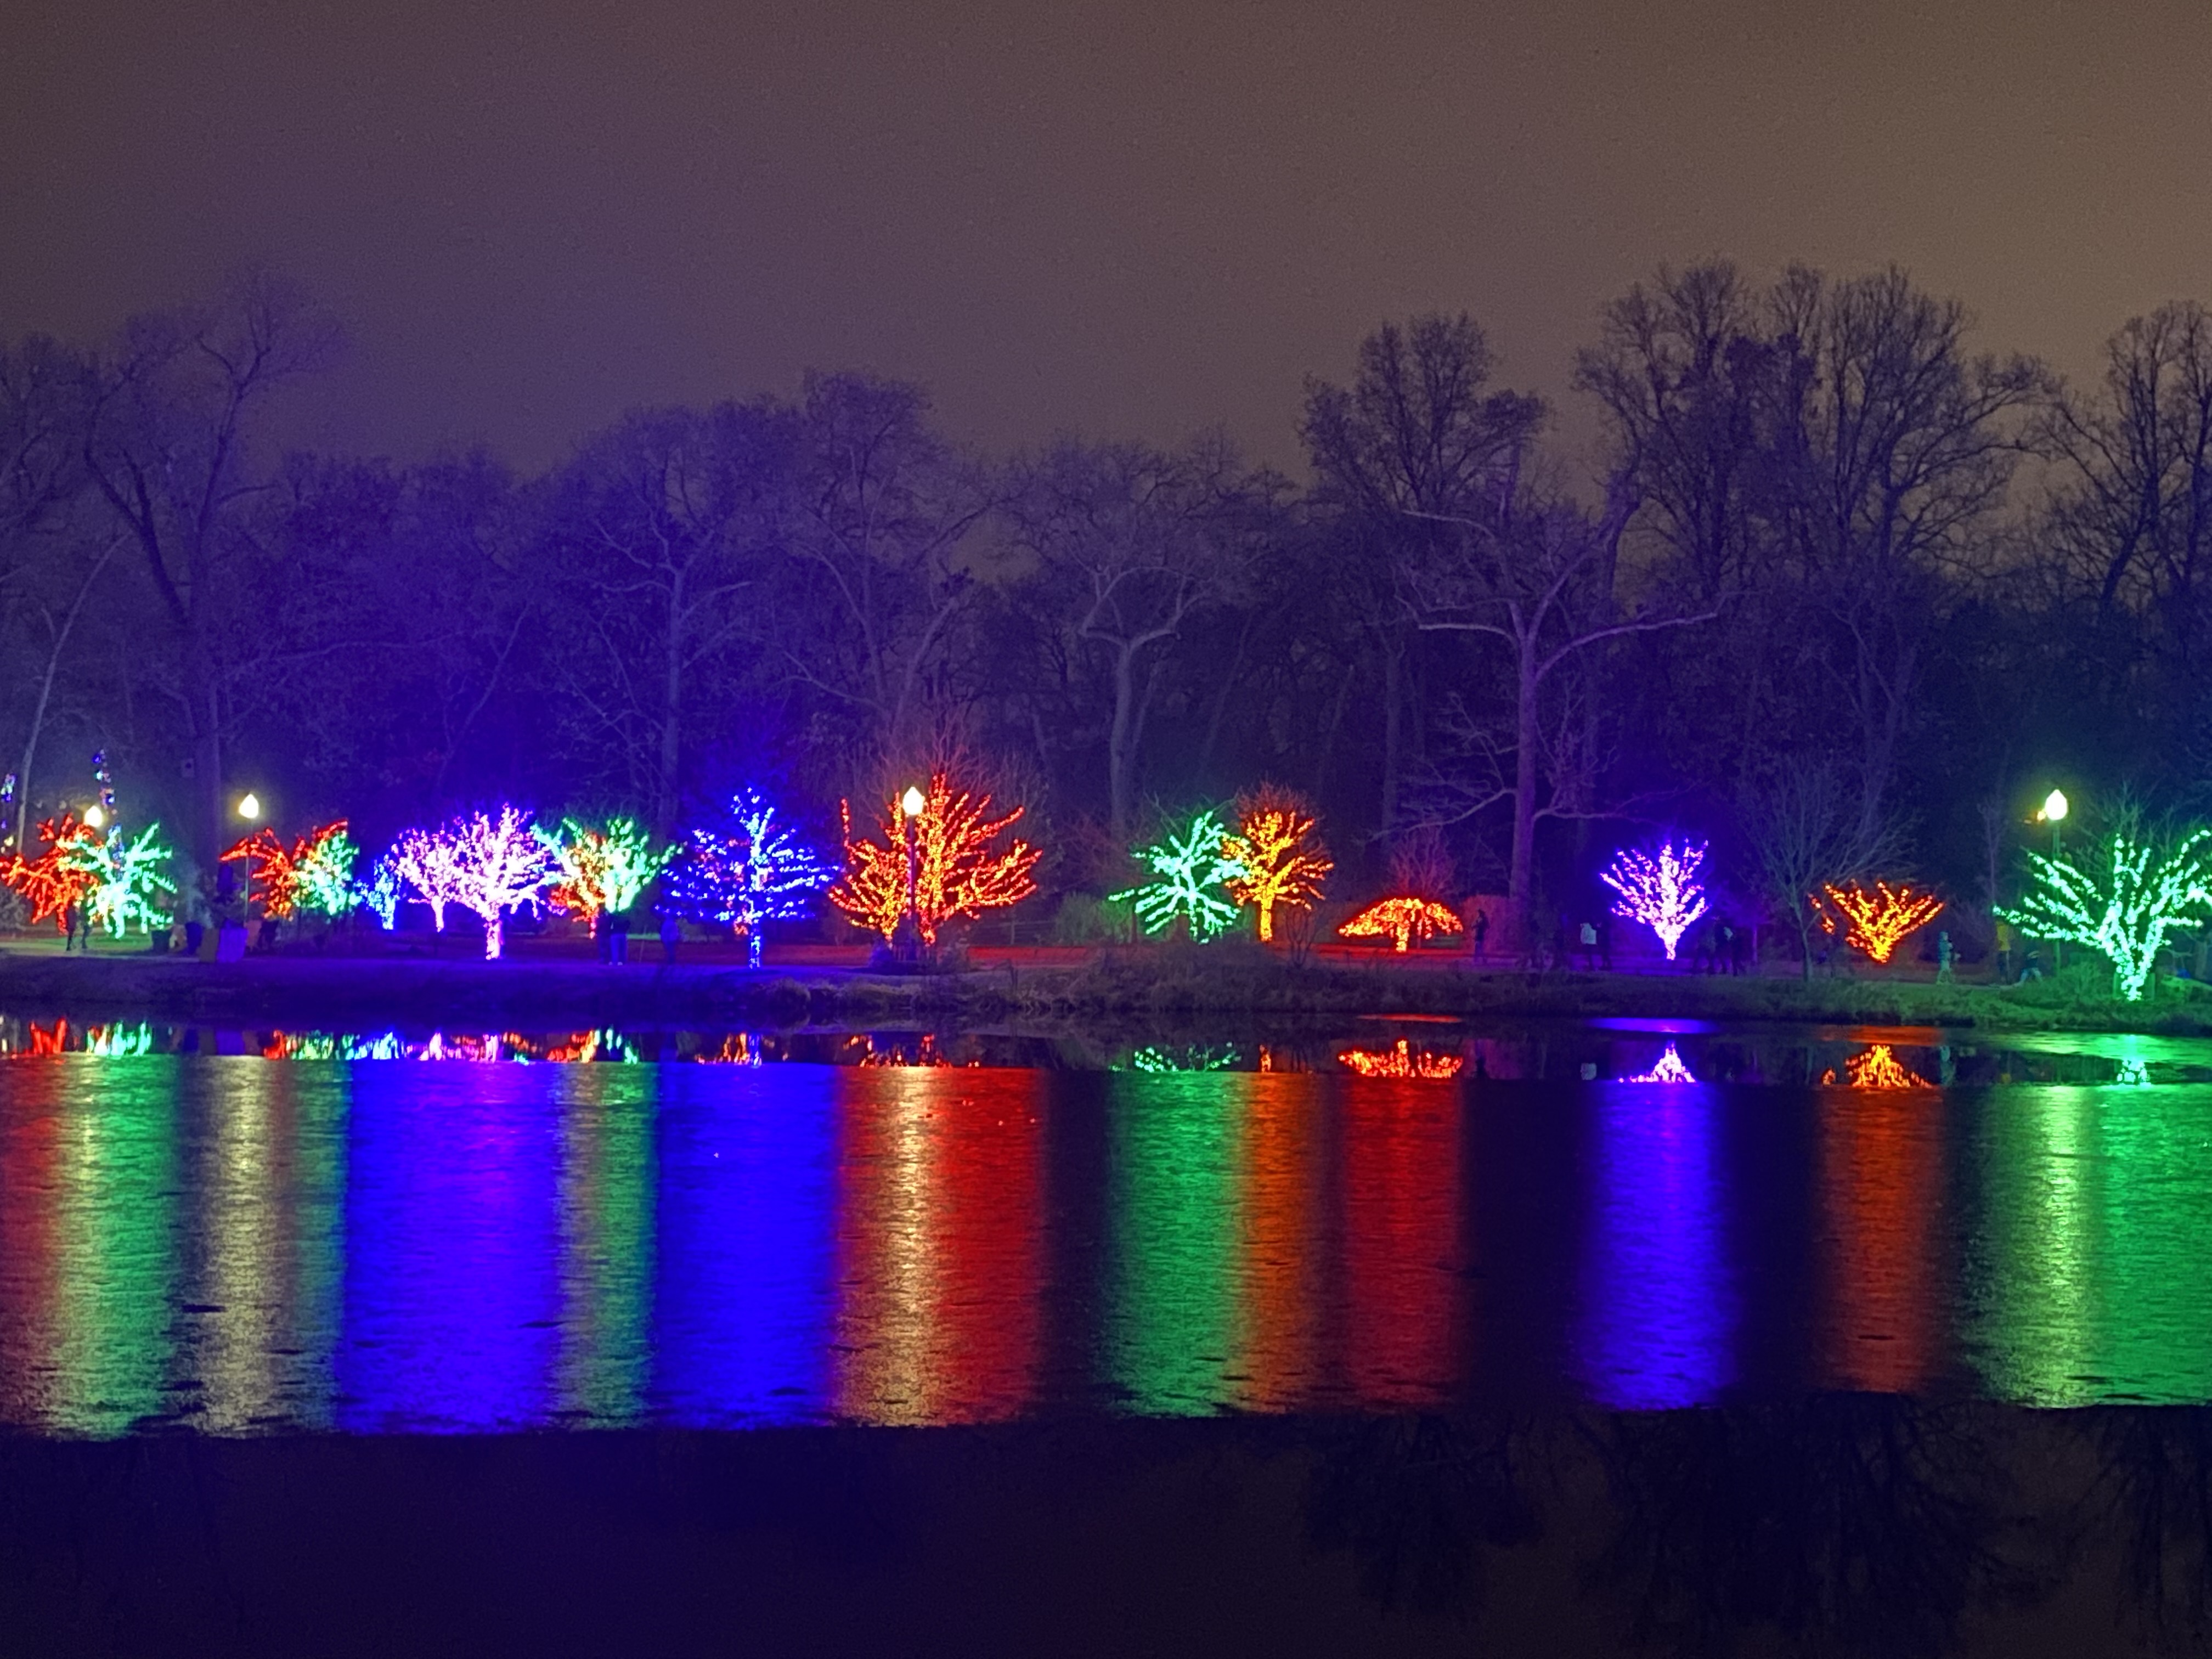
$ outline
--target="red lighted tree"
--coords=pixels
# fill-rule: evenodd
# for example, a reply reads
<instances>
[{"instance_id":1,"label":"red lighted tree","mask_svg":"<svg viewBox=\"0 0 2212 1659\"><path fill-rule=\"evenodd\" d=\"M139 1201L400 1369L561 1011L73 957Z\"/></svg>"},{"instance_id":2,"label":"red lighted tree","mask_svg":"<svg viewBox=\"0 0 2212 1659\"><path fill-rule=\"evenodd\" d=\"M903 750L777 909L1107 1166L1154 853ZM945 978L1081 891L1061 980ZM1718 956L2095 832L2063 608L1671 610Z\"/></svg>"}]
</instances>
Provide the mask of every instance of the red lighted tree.
<instances>
[{"instance_id":1,"label":"red lighted tree","mask_svg":"<svg viewBox=\"0 0 2212 1659\"><path fill-rule=\"evenodd\" d=\"M827 896L853 921L891 941L902 919L911 913L923 945L933 946L943 925L957 917L975 918L987 909L1013 905L1036 890L1033 871L1042 851L1017 838L1003 853L992 851L993 844L1024 815L1021 807L996 820L989 817L990 797L954 793L945 772L933 773L927 793L909 790L908 800L894 799L886 805L882 842L854 840L849 802L842 803L846 872Z\"/></svg>"}]
</instances>

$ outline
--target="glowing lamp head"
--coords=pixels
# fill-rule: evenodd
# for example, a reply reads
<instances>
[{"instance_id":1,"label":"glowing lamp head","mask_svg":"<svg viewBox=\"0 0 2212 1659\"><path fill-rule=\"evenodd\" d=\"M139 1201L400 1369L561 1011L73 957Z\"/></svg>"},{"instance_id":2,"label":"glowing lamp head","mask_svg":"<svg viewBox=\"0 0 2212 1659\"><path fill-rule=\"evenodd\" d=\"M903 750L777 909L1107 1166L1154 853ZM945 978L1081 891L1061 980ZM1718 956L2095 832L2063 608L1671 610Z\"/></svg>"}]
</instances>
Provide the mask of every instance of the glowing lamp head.
<instances>
[{"instance_id":1,"label":"glowing lamp head","mask_svg":"<svg viewBox=\"0 0 2212 1659\"><path fill-rule=\"evenodd\" d=\"M237 804L236 810L239 817L250 822L258 819L261 813L261 805L254 793L247 793L241 797Z\"/></svg>"},{"instance_id":2,"label":"glowing lamp head","mask_svg":"<svg viewBox=\"0 0 2212 1659\"><path fill-rule=\"evenodd\" d=\"M86 807L82 821L88 827L96 830L103 828L106 823L106 813L97 803Z\"/></svg>"},{"instance_id":3,"label":"glowing lamp head","mask_svg":"<svg viewBox=\"0 0 2212 1659\"><path fill-rule=\"evenodd\" d=\"M927 804L925 794L918 787L908 786L901 799L901 808L907 817L919 817L924 811Z\"/></svg>"},{"instance_id":4,"label":"glowing lamp head","mask_svg":"<svg viewBox=\"0 0 2212 1659\"><path fill-rule=\"evenodd\" d=\"M2055 823L2063 821L2069 814L2069 803L2067 798L2062 791L2054 788L2046 797L2043 804L2040 815L2045 821Z\"/></svg>"}]
</instances>

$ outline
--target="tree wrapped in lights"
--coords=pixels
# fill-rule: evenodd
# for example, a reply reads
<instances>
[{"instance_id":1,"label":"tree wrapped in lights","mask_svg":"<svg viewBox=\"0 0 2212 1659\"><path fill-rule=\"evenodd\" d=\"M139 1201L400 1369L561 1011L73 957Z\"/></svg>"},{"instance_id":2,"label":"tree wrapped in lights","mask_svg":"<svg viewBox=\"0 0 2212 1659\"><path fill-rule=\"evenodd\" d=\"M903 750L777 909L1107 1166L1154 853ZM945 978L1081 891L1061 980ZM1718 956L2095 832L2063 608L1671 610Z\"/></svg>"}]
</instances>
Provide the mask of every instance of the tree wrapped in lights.
<instances>
[{"instance_id":1,"label":"tree wrapped in lights","mask_svg":"<svg viewBox=\"0 0 2212 1659\"><path fill-rule=\"evenodd\" d=\"M447 832L415 829L404 832L385 859L398 880L432 909L434 931L444 932L446 907L460 900L459 875L454 862L455 842Z\"/></svg>"},{"instance_id":2,"label":"tree wrapped in lights","mask_svg":"<svg viewBox=\"0 0 2212 1659\"><path fill-rule=\"evenodd\" d=\"M174 854L158 837L158 825L150 824L134 840L126 839L119 826L111 828L104 837L80 837L70 844L64 856L77 860L94 882L86 900L88 916L118 939L133 925L151 928L167 926L173 918L159 900L175 892L175 885L163 867Z\"/></svg>"},{"instance_id":3,"label":"tree wrapped in lights","mask_svg":"<svg viewBox=\"0 0 2212 1659\"><path fill-rule=\"evenodd\" d=\"M1875 963L1887 963L1902 939L1942 913L1944 902L1929 893L1915 894L1908 883L1892 889L1887 882L1877 881L1871 892L1856 880L1841 887L1830 884L1824 888L1826 900L1846 921L1845 943L1865 952ZM1822 921L1830 932L1834 932L1834 919L1824 912Z\"/></svg>"},{"instance_id":4,"label":"tree wrapped in lights","mask_svg":"<svg viewBox=\"0 0 2212 1659\"><path fill-rule=\"evenodd\" d=\"M2212 902L2212 829L2199 829L2162 849L2130 824L2111 832L2086 869L2069 857L2028 853L2033 884L2015 908L1998 907L1996 914L2033 937L2079 943L2106 957L2114 968L2116 993L2125 1001L2140 1001L2146 994L2160 951L2176 928L2203 919Z\"/></svg>"},{"instance_id":5,"label":"tree wrapped in lights","mask_svg":"<svg viewBox=\"0 0 2212 1659\"><path fill-rule=\"evenodd\" d=\"M1663 844L1656 856L1636 849L1620 849L1600 878L1620 896L1613 908L1613 915L1651 927L1662 943L1667 960L1674 960L1681 937L1709 908L1705 889L1695 878L1707 851L1706 844L1685 842L1679 852L1671 841Z\"/></svg>"},{"instance_id":6,"label":"tree wrapped in lights","mask_svg":"<svg viewBox=\"0 0 2212 1659\"><path fill-rule=\"evenodd\" d=\"M983 910L1012 905L1036 890L1032 873L1042 851L1017 838L1005 852L993 852L991 844L1024 816L1019 807L996 821L988 817L991 799L953 793L945 772L934 773L917 812L907 814L897 799L888 804L882 842L853 840L849 803L841 803L846 861L844 872L827 896L848 917L891 941L902 920L911 913L923 945L933 947L940 927L955 916L977 917Z\"/></svg>"},{"instance_id":7,"label":"tree wrapped in lights","mask_svg":"<svg viewBox=\"0 0 2212 1659\"><path fill-rule=\"evenodd\" d=\"M1133 900L1136 916L1147 935L1158 935L1182 921L1193 939L1205 943L1235 923L1237 908L1224 896L1226 883L1238 867L1222 855L1228 831L1212 809L1196 813L1180 836L1170 832L1159 842L1135 851L1135 858L1150 867L1156 878L1109 896L1114 901Z\"/></svg>"},{"instance_id":8,"label":"tree wrapped in lights","mask_svg":"<svg viewBox=\"0 0 2212 1659\"><path fill-rule=\"evenodd\" d=\"M633 818L615 817L602 830L591 829L572 819L563 819L560 835L544 838L559 865L559 877L549 896L553 909L584 921L596 937L603 915L628 910L678 853L674 846L654 849L648 837Z\"/></svg>"},{"instance_id":9,"label":"tree wrapped in lights","mask_svg":"<svg viewBox=\"0 0 2212 1659\"><path fill-rule=\"evenodd\" d=\"M1698 1080L1680 1055L1675 1043L1669 1042L1660 1057L1648 1071L1624 1079L1628 1083L1672 1085L1695 1084Z\"/></svg>"},{"instance_id":10,"label":"tree wrapped in lights","mask_svg":"<svg viewBox=\"0 0 2212 1659\"><path fill-rule=\"evenodd\" d=\"M377 917L381 930L390 932L395 927L398 905L402 902L405 890L396 854L388 852L374 863L368 880L356 887L356 897Z\"/></svg>"},{"instance_id":11,"label":"tree wrapped in lights","mask_svg":"<svg viewBox=\"0 0 2212 1659\"><path fill-rule=\"evenodd\" d=\"M1295 793L1270 784L1239 802L1237 832L1224 838L1221 852L1224 860L1236 866L1225 886L1237 902L1255 908L1259 939L1270 943L1273 937L1273 913L1279 906L1307 908L1320 899L1323 882L1334 866L1315 830L1315 819Z\"/></svg>"},{"instance_id":12,"label":"tree wrapped in lights","mask_svg":"<svg viewBox=\"0 0 2212 1659\"><path fill-rule=\"evenodd\" d=\"M281 920L304 912L334 920L349 913L357 900L352 870L359 854L349 835L347 821L341 819L314 829L287 848L272 830L264 826L242 839L222 854L222 861L245 863L249 892L256 884L261 888L263 914Z\"/></svg>"},{"instance_id":13,"label":"tree wrapped in lights","mask_svg":"<svg viewBox=\"0 0 2212 1659\"><path fill-rule=\"evenodd\" d=\"M95 866L84 856L82 846L99 842L97 833L65 811L59 819L42 820L37 830L45 845L38 859L26 860L15 851L0 861L0 879L32 906L32 925L52 918L60 931L66 931L69 908L87 902L98 881Z\"/></svg>"},{"instance_id":14,"label":"tree wrapped in lights","mask_svg":"<svg viewBox=\"0 0 2212 1659\"><path fill-rule=\"evenodd\" d=\"M562 872L559 863L535 829L529 813L507 804L495 816L480 812L455 818L436 835L447 849L444 855L451 900L477 915L484 925L486 959L498 959L502 953L502 915L508 908L537 903Z\"/></svg>"},{"instance_id":15,"label":"tree wrapped in lights","mask_svg":"<svg viewBox=\"0 0 2212 1659\"><path fill-rule=\"evenodd\" d=\"M1339 927L1339 935L1348 938L1390 937L1396 952L1407 952L1414 940L1424 941L1441 934L1457 934L1463 926L1456 913L1433 900L1407 895L1382 899Z\"/></svg>"},{"instance_id":16,"label":"tree wrapped in lights","mask_svg":"<svg viewBox=\"0 0 2212 1659\"><path fill-rule=\"evenodd\" d=\"M717 836L702 830L692 831L692 845L671 872L667 885L670 901L678 914L704 922L727 926L746 939L749 966L761 966L764 927L769 921L796 920L807 913L812 895L836 881L838 872L787 825L778 825L776 808L756 790L747 788L732 799L734 832Z\"/></svg>"}]
</instances>

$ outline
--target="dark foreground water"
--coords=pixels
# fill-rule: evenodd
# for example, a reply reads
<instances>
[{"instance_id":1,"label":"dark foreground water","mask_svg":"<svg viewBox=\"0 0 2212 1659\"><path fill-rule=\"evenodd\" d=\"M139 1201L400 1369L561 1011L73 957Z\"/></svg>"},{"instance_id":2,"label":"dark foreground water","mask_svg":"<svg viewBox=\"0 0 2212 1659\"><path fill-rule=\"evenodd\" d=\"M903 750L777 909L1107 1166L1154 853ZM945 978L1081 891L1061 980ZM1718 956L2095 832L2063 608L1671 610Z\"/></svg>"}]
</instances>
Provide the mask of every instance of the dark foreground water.
<instances>
[{"instance_id":1,"label":"dark foreground water","mask_svg":"<svg viewBox=\"0 0 2212 1659\"><path fill-rule=\"evenodd\" d=\"M1405 1024L1325 1042L1093 1046L1014 1037L254 1033L15 1023L1 1029L0 1302L0 1620L47 1652L1249 1651L1723 1650L1734 1638L1859 1651L2070 1652L2200 1643L2212 1631L2212 1046L2119 1037L1947 1048L1928 1033L1588 1030L1489 1036Z\"/></svg>"}]
</instances>

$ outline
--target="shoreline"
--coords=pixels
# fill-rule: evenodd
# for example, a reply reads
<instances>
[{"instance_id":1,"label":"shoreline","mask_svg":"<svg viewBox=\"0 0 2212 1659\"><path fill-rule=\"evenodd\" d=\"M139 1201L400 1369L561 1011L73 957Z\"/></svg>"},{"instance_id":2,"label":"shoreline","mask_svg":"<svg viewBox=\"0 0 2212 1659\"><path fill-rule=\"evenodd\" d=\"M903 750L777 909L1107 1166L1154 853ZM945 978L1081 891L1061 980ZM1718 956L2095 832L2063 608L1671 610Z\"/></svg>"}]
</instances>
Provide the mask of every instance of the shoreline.
<instances>
[{"instance_id":1,"label":"shoreline","mask_svg":"<svg viewBox=\"0 0 2212 1659\"><path fill-rule=\"evenodd\" d=\"M514 957L498 962L440 957L271 954L230 964L148 954L71 956L0 947L0 1006L16 1014L112 1014L212 1024L253 1020L450 1025L486 1022L519 1030L565 1025L702 1028L1072 1026L1092 1021L1171 1027L1310 1028L1316 1024L1394 1015L1475 1020L1650 1018L1782 1024L1853 1024L1946 1027L1988 1032L2045 1030L2212 1036L2212 995L2126 1005L2087 995L2065 981L2005 988L1892 979L1817 979L1618 973L1531 973L1463 963L1294 963L1253 951L1104 948L1088 962L1004 960L957 970L896 976L835 966L631 963L614 969L587 959Z\"/></svg>"}]
</instances>

